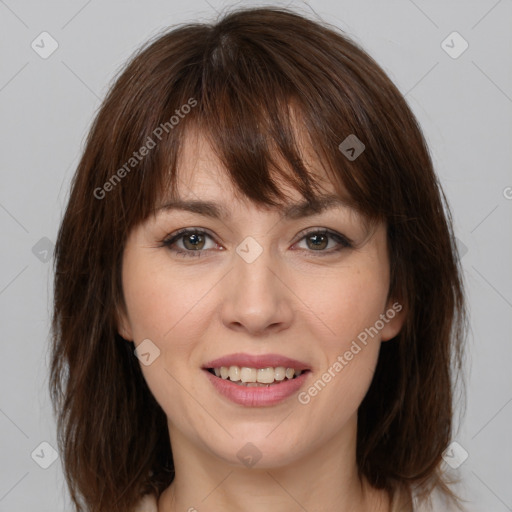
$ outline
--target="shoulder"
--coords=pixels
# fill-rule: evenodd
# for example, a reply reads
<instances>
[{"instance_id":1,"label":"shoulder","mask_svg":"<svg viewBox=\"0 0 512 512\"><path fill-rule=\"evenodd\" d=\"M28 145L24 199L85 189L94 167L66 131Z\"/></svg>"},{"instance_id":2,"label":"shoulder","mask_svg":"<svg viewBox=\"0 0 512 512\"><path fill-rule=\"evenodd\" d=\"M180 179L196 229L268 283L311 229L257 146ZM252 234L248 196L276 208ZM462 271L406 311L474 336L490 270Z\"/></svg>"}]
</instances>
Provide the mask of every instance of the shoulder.
<instances>
[{"instance_id":1,"label":"shoulder","mask_svg":"<svg viewBox=\"0 0 512 512\"><path fill-rule=\"evenodd\" d=\"M133 510L133 512L158 512L157 501L155 496L151 494L147 494L139 501Z\"/></svg>"}]
</instances>

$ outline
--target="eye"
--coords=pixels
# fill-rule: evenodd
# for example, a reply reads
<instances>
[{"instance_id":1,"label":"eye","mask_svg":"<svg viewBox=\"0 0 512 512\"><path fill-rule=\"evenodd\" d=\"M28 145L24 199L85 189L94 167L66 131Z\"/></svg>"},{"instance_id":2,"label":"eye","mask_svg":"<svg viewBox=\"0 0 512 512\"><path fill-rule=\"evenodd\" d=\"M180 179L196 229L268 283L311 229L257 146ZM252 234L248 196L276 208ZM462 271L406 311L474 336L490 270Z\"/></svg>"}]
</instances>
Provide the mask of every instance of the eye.
<instances>
[{"instance_id":1,"label":"eye","mask_svg":"<svg viewBox=\"0 0 512 512\"><path fill-rule=\"evenodd\" d=\"M206 231L199 229L194 229L186 228L179 231L163 241L162 244L167 247L176 254L179 254L185 257L199 257L204 250L205 242L206 238L212 238ZM183 248L178 247L178 248L173 247L177 243L183 242Z\"/></svg>"},{"instance_id":2,"label":"eye","mask_svg":"<svg viewBox=\"0 0 512 512\"><path fill-rule=\"evenodd\" d=\"M204 247L208 238L213 241L212 236L202 229L186 228L173 234L162 242L162 245L168 248L172 252L187 257L199 257L209 249ZM317 252L316 256L325 256L352 247L352 242L342 234L323 228L299 234L300 238L299 242L306 241L307 252ZM330 240L334 241L334 246L327 250ZM214 246L220 247L215 242Z\"/></svg>"},{"instance_id":3,"label":"eye","mask_svg":"<svg viewBox=\"0 0 512 512\"><path fill-rule=\"evenodd\" d=\"M316 252L315 256L324 256L341 251L342 250L353 246L351 241L342 234L324 228L319 230L312 230L305 233L303 232L298 235L303 237L298 241L300 242L305 241L307 249L311 249L307 252ZM329 245L329 238L334 242L334 247L331 246L329 250L325 250Z\"/></svg>"}]
</instances>

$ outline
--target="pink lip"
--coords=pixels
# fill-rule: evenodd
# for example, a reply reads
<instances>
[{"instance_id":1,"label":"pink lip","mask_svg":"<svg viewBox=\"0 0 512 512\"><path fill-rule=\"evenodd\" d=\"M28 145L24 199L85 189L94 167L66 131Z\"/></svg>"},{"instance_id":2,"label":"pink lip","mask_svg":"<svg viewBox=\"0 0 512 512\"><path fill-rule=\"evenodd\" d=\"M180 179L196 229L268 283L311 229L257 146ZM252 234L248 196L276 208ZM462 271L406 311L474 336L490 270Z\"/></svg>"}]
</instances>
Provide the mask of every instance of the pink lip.
<instances>
[{"instance_id":1,"label":"pink lip","mask_svg":"<svg viewBox=\"0 0 512 512\"><path fill-rule=\"evenodd\" d=\"M298 392L311 372L309 371L304 372L299 376L291 380L286 379L280 383L271 385L268 387L246 387L218 377L204 369L204 373L218 392L233 402L248 407L261 407L274 405L282 401ZM285 365L278 364L278 366L287 366ZM292 364L287 367L294 367ZM212 362L217 364L217 360ZM219 366L228 366L222 364ZM268 364L265 366L274 366Z\"/></svg>"},{"instance_id":2,"label":"pink lip","mask_svg":"<svg viewBox=\"0 0 512 512\"><path fill-rule=\"evenodd\" d=\"M270 367L277 367L281 366L287 368L292 368L296 370L311 370L310 366L303 362L276 354L252 355L240 353L236 353L213 360L201 366L205 369L235 366L254 368L258 369Z\"/></svg>"}]
</instances>

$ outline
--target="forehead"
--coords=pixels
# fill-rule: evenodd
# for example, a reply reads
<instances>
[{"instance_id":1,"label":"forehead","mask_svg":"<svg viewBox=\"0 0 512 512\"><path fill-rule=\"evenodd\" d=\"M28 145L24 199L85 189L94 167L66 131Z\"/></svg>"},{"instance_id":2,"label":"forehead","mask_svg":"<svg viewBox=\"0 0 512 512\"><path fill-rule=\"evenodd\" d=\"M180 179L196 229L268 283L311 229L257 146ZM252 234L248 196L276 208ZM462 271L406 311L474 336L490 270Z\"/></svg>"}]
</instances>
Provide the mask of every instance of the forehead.
<instances>
[{"instance_id":1,"label":"forehead","mask_svg":"<svg viewBox=\"0 0 512 512\"><path fill-rule=\"evenodd\" d=\"M200 191L209 196L221 192L224 199L228 194L239 200L246 200L232 183L228 171L204 133L196 129L190 129L185 133L178 158L176 169L176 179L178 195L181 199L191 196ZM314 179L315 185L321 194L332 195L348 198L348 193L339 183L334 186L325 168L319 158L312 149L311 145L302 134L297 132L296 135L301 157L310 176ZM301 194L294 188L284 181L280 173L274 172L273 177L286 197L292 200L301 200ZM290 164L276 151L271 156L281 172L291 175L292 171ZM248 180L256 181L261 179L251 166L252 155L250 149L247 152L247 167L244 171ZM272 175L272 168L268 170ZM253 177L249 174L254 172Z\"/></svg>"},{"instance_id":2,"label":"forehead","mask_svg":"<svg viewBox=\"0 0 512 512\"><path fill-rule=\"evenodd\" d=\"M156 209L155 213L172 210L189 211L213 218L229 220L233 217L231 210L234 203L247 204L249 200L241 194L229 179L228 172L205 136L197 131L191 131L185 137L181 148L176 171L177 193L173 196L168 195L162 198ZM313 201L304 199L298 191L282 181L279 186L287 200L275 207L283 217L290 220L299 219L310 215L319 214L328 209L350 209L352 213L357 213L349 203L345 190L334 187L321 163L305 143L301 148L302 156L307 169L314 177L318 190ZM289 165L282 159L276 159L285 171L291 172ZM248 179L259 179L256 175ZM270 209L267 205L262 209Z\"/></svg>"}]
</instances>

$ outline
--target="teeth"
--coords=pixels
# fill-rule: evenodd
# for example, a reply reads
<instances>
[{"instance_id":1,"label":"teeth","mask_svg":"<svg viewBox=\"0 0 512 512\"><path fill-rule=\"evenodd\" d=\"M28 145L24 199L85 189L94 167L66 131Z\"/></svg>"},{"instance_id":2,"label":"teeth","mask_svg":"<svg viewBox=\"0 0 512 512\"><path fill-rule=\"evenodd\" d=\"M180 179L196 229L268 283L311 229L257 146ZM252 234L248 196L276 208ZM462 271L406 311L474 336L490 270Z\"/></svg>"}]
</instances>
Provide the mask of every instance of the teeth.
<instances>
[{"instance_id":1,"label":"teeth","mask_svg":"<svg viewBox=\"0 0 512 512\"><path fill-rule=\"evenodd\" d=\"M270 367L258 369L254 368L233 366L227 367L222 367L213 369L216 376L226 380L228 379L241 385L245 385L249 387L254 387L260 384L270 384L282 381L286 379L290 380L297 376L301 375L302 371L291 368L279 367L274 368Z\"/></svg>"},{"instance_id":2,"label":"teeth","mask_svg":"<svg viewBox=\"0 0 512 512\"><path fill-rule=\"evenodd\" d=\"M241 380L241 372L239 367L235 366L231 366L229 369L229 379L232 381L236 382Z\"/></svg>"},{"instance_id":3,"label":"teeth","mask_svg":"<svg viewBox=\"0 0 512 512\"><path fill-rule=\"evenodd\" d=\"M262 369L258 369L257 372L257 382L262 383L268 384L273 382L274 380L274 376L275 372L273 368L269 367L269 368Z\"/></svg>"},{"instance_id":4,"label":"teeth","mask_svg":"<svg viewBox=\"0 0 512 512\"><path fill-rule=\"evenodd\" d=\"M285 379L285 375L286 369L283 367L276 367L274 371L274 379L277 381L281 381Z\"/></svg>"},{"instance_id":5,"label":"teeth","mask_svg":"<svg viewBox=\"0 0 512 512\"><path fill-rule=\"evenodd\" d=\"M252 382L256 382L257 380L257 370L253 368L243 367L240 370L240 377L241 381L245 383Z\"/></svg>"}]
</instances>

